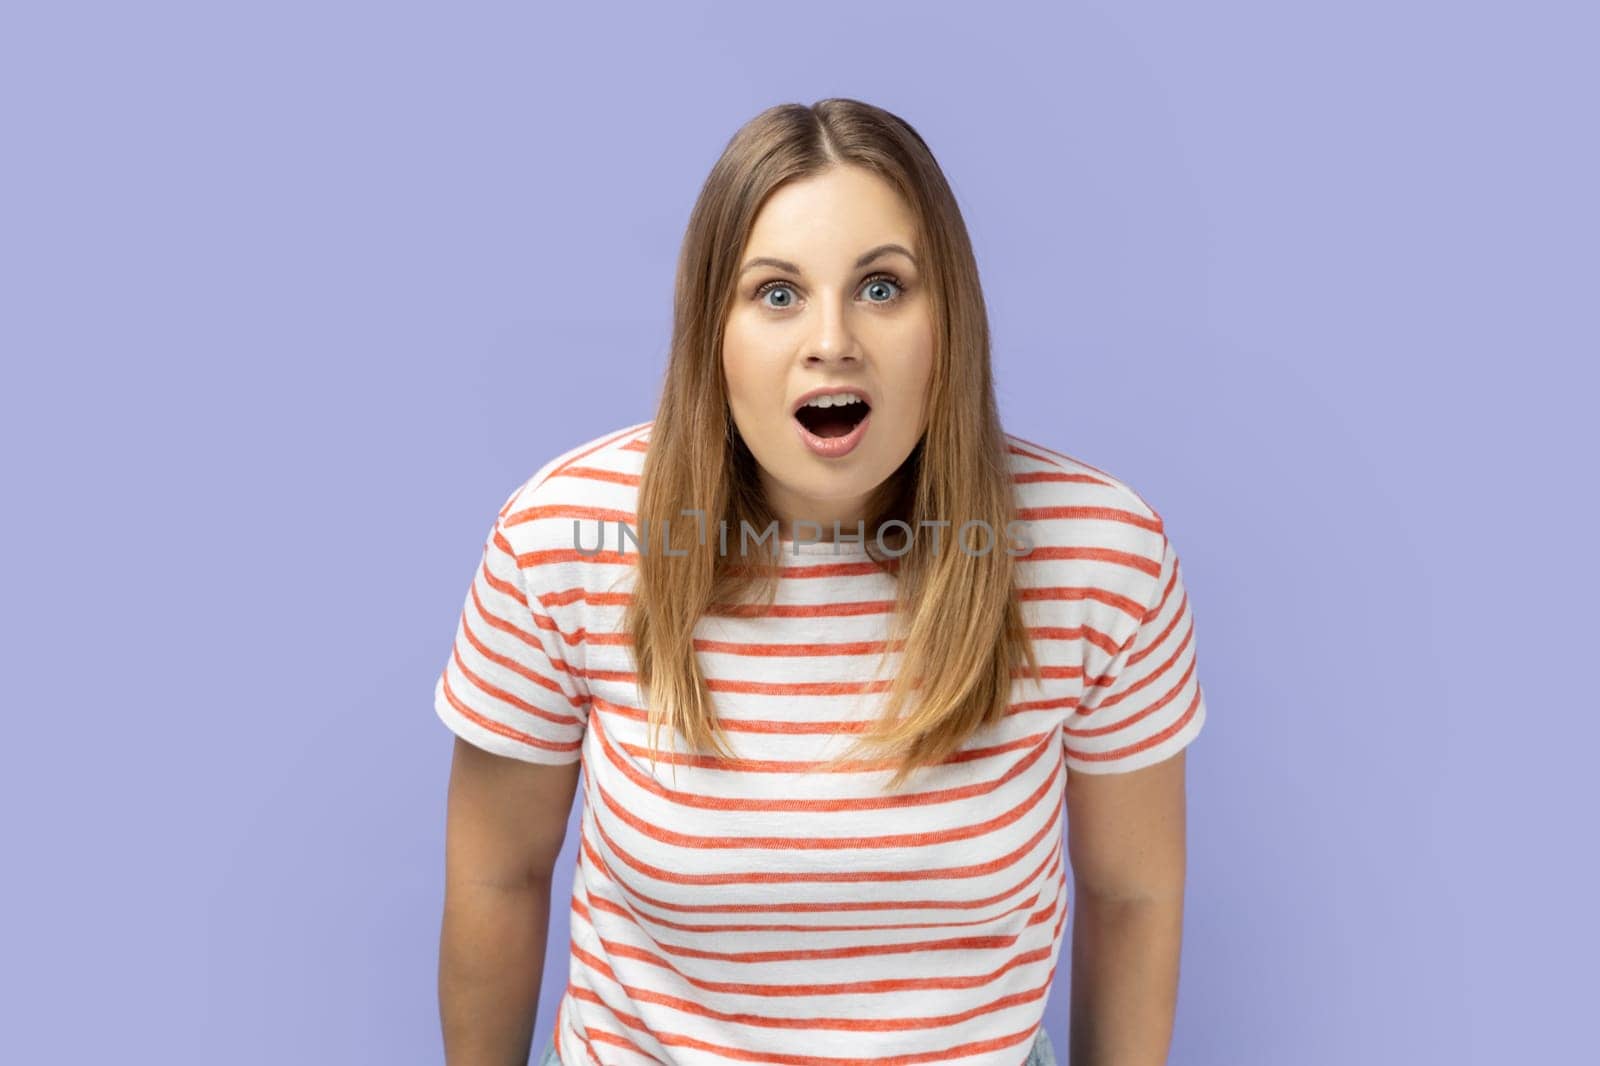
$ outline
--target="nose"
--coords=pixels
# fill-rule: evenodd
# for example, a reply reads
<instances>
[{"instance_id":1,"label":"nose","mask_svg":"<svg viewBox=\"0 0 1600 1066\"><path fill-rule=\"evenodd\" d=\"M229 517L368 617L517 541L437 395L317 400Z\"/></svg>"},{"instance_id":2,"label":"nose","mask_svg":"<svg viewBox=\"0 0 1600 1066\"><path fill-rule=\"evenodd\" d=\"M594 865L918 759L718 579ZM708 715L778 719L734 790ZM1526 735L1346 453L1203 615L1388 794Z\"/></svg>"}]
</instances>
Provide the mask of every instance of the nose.
<instances>
[{"instance_id":1,"label":"nose","mask_svg":"<svg viewBox=\"0 0 1600 1066\"><path fill-rule=\"evenodd\" d=\"M834 294L822 299L819 313L815 317L815 331L808 344L806 358L807 364L850 364L859 361L857 342L848 322L848 308L842 300Z\"/></svg>"}]
</instances>

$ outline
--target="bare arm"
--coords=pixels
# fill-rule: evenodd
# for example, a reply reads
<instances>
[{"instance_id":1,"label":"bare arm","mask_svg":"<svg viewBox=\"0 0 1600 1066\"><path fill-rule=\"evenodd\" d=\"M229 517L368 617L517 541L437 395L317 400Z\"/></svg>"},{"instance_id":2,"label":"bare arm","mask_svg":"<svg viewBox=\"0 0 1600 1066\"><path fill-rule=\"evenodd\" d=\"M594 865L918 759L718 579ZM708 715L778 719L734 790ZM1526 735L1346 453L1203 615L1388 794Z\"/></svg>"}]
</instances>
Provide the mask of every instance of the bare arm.
<instances>
[{"instance_id":1,"label":"bare arm","mask_svg":"<svg viewBox=\"0 0 1600 1066\"><path fill-rule=\"evenodd\" d=\"M525 1066L530 1053L546 952L553 868L561 849L579 772L579 763L552 766L521 761L485 752L457 738L453 758L448 800L445 903L441 930L438 985L441 1022L447 1066Z\"/></svg>"},{"instance_id":2,"label":"bare arm","mask_svg":"<svg viewBox=\"0 0 1600 1066\"><path fill-rule=\"evenodd\" d=\"M524 1066L528 1062L542 981L550 906L549 883L537 888L501 889L484 885L468 885L448 892L442 922L438 990L446 1062L451 1066Z\"/></svg>"},{"instance_id":3,"label":"bare arm","mask_svg":"<svg viewBox=\"0 0 1600 1066\"><path fill-rule=\"evenodd\" d=\"M1069 774L1067 788L1070 852L1076 888L1073 920L1069 1060L1076 1066L1163 1066L1167 1061L1176 1007L1186 862L1186 812L1183 751L1161 762L1126 774Z\"/></svg>"}]
</instances>

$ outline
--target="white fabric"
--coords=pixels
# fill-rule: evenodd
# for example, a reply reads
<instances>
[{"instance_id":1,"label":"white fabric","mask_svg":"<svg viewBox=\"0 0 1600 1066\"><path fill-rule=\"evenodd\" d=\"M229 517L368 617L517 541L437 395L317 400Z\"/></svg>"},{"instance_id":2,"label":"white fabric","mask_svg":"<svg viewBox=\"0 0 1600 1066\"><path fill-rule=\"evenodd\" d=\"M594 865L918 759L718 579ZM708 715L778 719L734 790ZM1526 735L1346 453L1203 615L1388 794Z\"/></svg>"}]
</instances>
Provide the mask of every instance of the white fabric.
<instances>
[{"instance_id":1,"label":"white fabric","mask_svg":"<svg viewBox=\"0 0 1600 1066\"><path fill-rule=\"evenodd\" d=\"M739 764L687 752L663 728L657 764L649 762L646 717L621 621L638 548L617 552L617 521L631 525L650 426L647 422L598 438L553 459L511 494L496 517L463 609L452 654L436 685L436 713L454 733L491 752L538 763L583 761L581 837L571 896L571 963L556 1034L562 1062L616 1065L778 1062L786 1052L857 1064L906 1056L969 1064L1024 1061L1040 1023L1067 924L1068 896L1062 832L1065 773L1123 773L1173 756L1200 732L1207 712L1195 667L1194 628L1176 553L1157 514L1123 482L1059 453L1009 435L1009 463L1033 552L1018 565L1022 606L1046 680L1016 679L1010 715L968 739L959 758L913 775L898 794L882 792L890 770L805 771L843 748L848 730L876 715L876 653L885 635L895 582L856 545L786 544L778 603L770 617L704 616L696 629L697 650ZM585 549L597 544L596 519L605 520L605 552L588 557L575 548L573 517Z\"/></svg>"}]
</instances>

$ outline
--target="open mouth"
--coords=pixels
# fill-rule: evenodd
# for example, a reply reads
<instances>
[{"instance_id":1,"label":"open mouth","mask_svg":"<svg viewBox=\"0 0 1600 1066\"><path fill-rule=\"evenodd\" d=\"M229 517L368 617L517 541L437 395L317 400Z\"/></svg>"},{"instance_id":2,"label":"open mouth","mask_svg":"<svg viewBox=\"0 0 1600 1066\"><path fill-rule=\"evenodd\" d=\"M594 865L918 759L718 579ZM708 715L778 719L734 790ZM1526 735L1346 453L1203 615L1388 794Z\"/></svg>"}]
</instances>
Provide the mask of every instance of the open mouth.
<instances>
[{"instance_id":1,"label":"open mouth","mask_svg":"<svg viewBox=\"0 0 1600 1066\"><path fill-rule=\"evenodd\" d=\"M794 416L807 431L820 438L831 438L846 436L866 417L870 410L869 404L856 400L845 404L822 407L808 405L800 407Z\"/></svg>"}]
</instances>

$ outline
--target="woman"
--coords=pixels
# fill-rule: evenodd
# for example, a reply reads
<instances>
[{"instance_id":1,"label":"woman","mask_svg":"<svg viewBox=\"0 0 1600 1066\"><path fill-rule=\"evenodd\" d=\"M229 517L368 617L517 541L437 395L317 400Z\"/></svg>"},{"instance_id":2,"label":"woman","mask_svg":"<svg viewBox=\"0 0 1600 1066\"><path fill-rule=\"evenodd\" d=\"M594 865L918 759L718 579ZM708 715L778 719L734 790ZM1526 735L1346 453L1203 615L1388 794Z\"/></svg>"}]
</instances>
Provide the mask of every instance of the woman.
<instances>
[{"instance_id":1,"label":"woman","mask_svg":"<svg viewBox=\"0 0 1600 1066\"><path fill-rule=\"evenodd\" d=\"M1042 1022L1070 912L1073 921L1070 1057L1073 1064L1164 1062L1175 1008L1185 859L1183 752L1206 718L1178 558L1156 511L1110 474L1001 430L991 380L988 332L974 255L952 194L922 139L898 117L852 100L770 108L739 131L716 164L692 212L679 266L672 350L656 418L591 440L543 464L499 509L436 692L436 712L457 736L450 792L439 996L449 1063L521 1061L530 1046L556 862L582 764L586 786L570 909L570 976L541 1063L662 1063L1055 1062Z\"/></svg>"}]
</instances>

